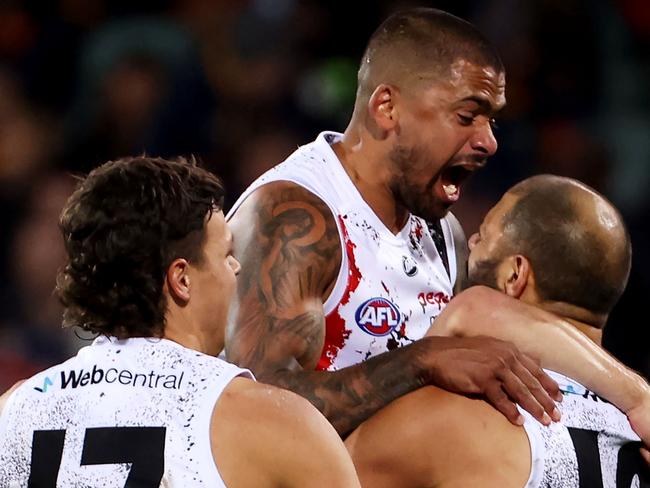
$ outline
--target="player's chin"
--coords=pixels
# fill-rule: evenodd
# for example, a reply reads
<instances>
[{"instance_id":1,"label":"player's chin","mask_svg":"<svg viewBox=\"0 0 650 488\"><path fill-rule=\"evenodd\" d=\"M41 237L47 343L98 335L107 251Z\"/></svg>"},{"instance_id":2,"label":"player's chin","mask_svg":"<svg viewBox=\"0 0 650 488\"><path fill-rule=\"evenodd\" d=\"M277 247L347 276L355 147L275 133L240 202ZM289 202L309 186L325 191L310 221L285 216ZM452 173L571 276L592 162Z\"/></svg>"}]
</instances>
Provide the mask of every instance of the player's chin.
<instances>
[{"instance_id":1,"label":"player's chin","mask_svg":"<svg viewBox=\"0 0 650 488\"><path fill-rule=\"evenodd\" d=\"M447 216L451 208L452 204L447 203L438 201L432 202L418 215L425 220L431 222L442 219Z\"/></svg>"}]
</instances>

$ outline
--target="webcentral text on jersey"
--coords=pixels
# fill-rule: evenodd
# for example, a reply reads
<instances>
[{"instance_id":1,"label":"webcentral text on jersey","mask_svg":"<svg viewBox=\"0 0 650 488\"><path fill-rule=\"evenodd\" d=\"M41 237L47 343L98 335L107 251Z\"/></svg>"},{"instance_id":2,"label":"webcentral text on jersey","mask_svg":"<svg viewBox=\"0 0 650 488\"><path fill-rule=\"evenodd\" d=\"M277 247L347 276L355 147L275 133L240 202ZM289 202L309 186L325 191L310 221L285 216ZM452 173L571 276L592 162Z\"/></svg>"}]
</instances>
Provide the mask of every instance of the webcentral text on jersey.
<instances>
[{"instance_id":1,"label":"webcentral text on jersey","mask_svg":"<svg viewBox=\"0 0 650 488\"><path fill-rule=\"evenodd\" d=\"M162 388L172 390L176 390L180 389L184 378L184 371L180 375L172 374L159 374L153 370L147 373L135 372L125 369L110 368L105 370L94 364L92 370L71 370L67 371L63 370L60 373L61 385L61 389L84 387L88 385L96 385L102 383L108 384L117 383L124 385L136 387L157 388Z\"/></svg>"}]
</instances>

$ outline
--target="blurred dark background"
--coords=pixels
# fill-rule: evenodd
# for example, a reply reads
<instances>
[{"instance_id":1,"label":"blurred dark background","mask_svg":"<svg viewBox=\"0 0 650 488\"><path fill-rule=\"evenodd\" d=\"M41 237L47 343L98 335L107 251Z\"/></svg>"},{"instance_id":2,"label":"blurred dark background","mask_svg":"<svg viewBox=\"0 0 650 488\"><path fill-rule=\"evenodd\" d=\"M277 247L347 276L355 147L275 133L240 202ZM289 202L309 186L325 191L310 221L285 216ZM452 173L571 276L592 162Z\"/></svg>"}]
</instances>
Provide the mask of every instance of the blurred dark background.
<instances>
[{"instance_id":1,"label":"blurred dark background","mask_svg":"<svg viewBox=\"0 0 650 488\"><path fill-rule=\"evenodd\" d=\"M83 174L107 160L138 153L165 156L194 154L226 181L230 204L252 179L323 130L344 130L353 105L357 64L370 34L385 16L402 6L427 5L444 9L473 22L498 46L507 69L507 108L498 124L499 151L486 170L475 176L455 210L468 234L475 230L487 210L511 184L534 173L548 172L578 178L607 194L624 213L633 238L636 256L629 287L606 329L605 345L624 362L647 375L650 371L649 335L643 307L650 288L650 256L646 226L650 210L650 18L650 3L646 0L460 0L435 2L274 0L82 0L22 1L0 0L0 390L43 367L62 360L86 342L60 327L61 309L53 295L54 277L64 258L57 225L59 211L74 185L73 174Z\"/></svg>"}]
</instances>

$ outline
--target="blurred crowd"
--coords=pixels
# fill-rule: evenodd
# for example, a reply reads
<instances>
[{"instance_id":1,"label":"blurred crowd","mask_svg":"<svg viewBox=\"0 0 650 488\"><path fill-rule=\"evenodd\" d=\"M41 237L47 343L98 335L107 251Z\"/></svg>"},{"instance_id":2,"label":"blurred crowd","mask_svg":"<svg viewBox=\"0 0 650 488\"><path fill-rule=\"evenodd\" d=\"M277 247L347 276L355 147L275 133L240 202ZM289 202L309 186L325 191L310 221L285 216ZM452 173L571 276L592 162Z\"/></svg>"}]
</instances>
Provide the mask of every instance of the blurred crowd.
<instances>
[{"instance_id":1,"label":"blurred crowd","mask_svg":"<svg viewBox=\"0 0 650 488\"><path fill-rule=\"evenodd\" d=\"M650 374L650 344L643 307L650 288L650 255L646 227L650 209L650 46L650 3L645 0L474 0L425 1L209 0L22 0L2 0L0 8L0 391L17 379L63 359L90 339L78 331L60 329L61 309L53 293L56 273L65 258L57 226L59 210L74 187L74 176L83 174L104 161L131 154L168 156L193 154L225 180L231 204L247 183L323 130L344 130L353 105L357 65L370 34L383 18L401 6L426 5L441 8L474 22L498 47L507 69L507 110L496 124L500 149L485 171L475 176L455 210L469 235L502 192L518 180L535 173L554 173L578 178L608 195L621 209L629 225L636 251L630 285L605 334L605 345L625 362L646 375Z\"/></svg>"}]
</instances>

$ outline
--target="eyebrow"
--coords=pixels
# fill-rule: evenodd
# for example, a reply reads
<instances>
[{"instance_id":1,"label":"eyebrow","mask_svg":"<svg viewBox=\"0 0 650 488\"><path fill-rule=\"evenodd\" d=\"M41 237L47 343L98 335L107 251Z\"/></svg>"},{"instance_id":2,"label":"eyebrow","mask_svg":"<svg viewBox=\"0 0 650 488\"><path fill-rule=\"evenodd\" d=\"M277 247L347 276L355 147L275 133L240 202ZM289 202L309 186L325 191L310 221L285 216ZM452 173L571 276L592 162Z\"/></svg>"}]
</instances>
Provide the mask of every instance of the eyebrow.
<instances>
[{"instance_id":1,"label":"eyebrow","mask_svg":"<svg viewBox=\"0 0 650 488\"><path fill-rule=\"evenodd\" d=\"M477 104L482 111L489 114L494 115L500 112L505 106L505 105L497 109L486 99L475 95L471 95L462 99L461 102L473 102Z\"/></svg>"}]
</instances>

